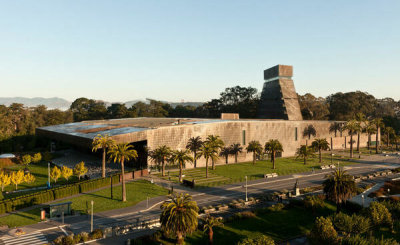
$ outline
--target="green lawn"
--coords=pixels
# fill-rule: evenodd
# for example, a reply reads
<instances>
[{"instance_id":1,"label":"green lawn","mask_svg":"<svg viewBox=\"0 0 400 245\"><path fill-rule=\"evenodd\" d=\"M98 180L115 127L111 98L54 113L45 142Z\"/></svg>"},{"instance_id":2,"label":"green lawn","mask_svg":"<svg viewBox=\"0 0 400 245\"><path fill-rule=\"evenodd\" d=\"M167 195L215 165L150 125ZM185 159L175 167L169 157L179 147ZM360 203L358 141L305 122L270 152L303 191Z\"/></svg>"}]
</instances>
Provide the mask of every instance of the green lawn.
<instances>
[{"instance_id":1,"label":"green lawn","mask_svg":"<svg viewBox=\"0 0 400 245\"><path fill-rule=\"evenodd\" d=\"M94 212L99 212L107 210L122 208L134 205L141 201L146 200L147 197L151 198L152 197L168 194L168 190L144 180L137 181L126 183L127 197L127 201L122 203L122 187L118 186L113 188L113 199L110 198L111 189L109 188L98 191L62 201L63 202L72 201L72 209L85 213L87 213L90 207L91 200L95 201L94 202Z\"/></svg>"},{"instance_id":2,"label":"green lawn","mask_svg":"<svg viewBox=\"0 0 400 245\"><path fill-rule=\"evenodd\" d=\"M137 181L126 183L127 193L127 202L122 203L122 186L113 187L114 200L110 198L110 188L105 189L73 198L61 201L60 202L72 201L72 209L86 213L87 213L89 209L91 200L94 200L94 212L97 212L115 209L122 208L134 205L141 201L146 200L147 197L152 197L169 194L167 190L161 187L144 180ZM26 212L20 212L6 216L0 218L0 225L8 225L9 227L22 226L36 223L40 221L40 207Z\"/></svg>"},{"instance_id":3,"label":"green lawn","mask_svg":"<svg viewBox=\"0 0 400 245\"><path fill-rule=\"evenodd\" d=\"M264 210L256 213L257 217L253 218L243 219L225 223L223 227L214 228L214 244L235 244L239 241L248 237L253 238L259 237L261 235L268 235L276 241L283 241L306 233L311 230L316 217L321 216L327 216L333 214L335 211L336 207L330 203L326 203L326 207L317 211L314 213L310 210L300 207L294 207L282 210L283 211L268 211ZM207 244L208 238L202 231L197 231L185 239L186 244L195 245ZM167 241L162 241L162 244L173 244L174 240L172 239Z\"/></svg>"},{"instance_id":4,"label":"green lawn","mask_svg":"<svg viewBox=\"0 0 400 245\"><path fill-rule=\"evenodd\" d=\"M14 227L18 227L26 225L34 224L40 221L40 208L37 208L32 210L24 212L19 212L15 214L7 215L9 216L0 217L0 225L7 225L11 228Z\"/></svg>"},{"instance_id":5,"label":"green lawn","mask_svg":"<svg viewBox=\"0 0 400 245\"><path fill-rule=\"evenodd\" d=\"M184 179L192 180L195 179L197 187L214 186L244 181L245 176L247 176L249 180L263 178L264 174L273 173L277 173L279 176L310 171L313 169L320 169L320 165L329 165L331 162L331 158L329 154L323 154L323 162L320 164L317 156L307 161L307 165L304 164L302 159L297 159L294 157L276 159L276 169L272 169L272 163L269 161L257 161L254 166L252 162L238 163L236 164L232 163L225 165L220 165L216 166L216 170L209 169L209 177L205 179L205 168L188 169L183 171ZM347 158L342 158L339 156L333 156L333 163L336 164L339 162L341 166L345 165L354 164L354 162L347 161ZM170 179L175 182L178 182L178 171L170 171L168 176L162 177L165 179ZM157 176L161 177L161 173Z\"/></svg>"}]
</instances>

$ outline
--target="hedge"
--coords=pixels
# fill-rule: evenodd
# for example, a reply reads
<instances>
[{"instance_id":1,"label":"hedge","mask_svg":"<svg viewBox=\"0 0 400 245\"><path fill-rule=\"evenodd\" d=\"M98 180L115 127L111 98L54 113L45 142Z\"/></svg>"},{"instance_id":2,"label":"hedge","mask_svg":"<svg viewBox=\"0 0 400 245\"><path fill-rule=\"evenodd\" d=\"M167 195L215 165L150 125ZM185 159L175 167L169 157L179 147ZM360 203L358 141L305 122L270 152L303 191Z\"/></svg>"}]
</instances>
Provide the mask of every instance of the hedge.
<instances>
[{"instance_id":1,"label":"hedge","mask_svg":"<svg viewBox=\"0 0 400 245\"><path fill-rule=\"evenodd\" d=\"M46 190L13 198L2 200L0 203L0 214L13 211L31 206L49 202L62 198L72 196L77 194L94 190L107 186L111 184L111 179L113 184L118 184L120 179L120 175L118 174L111 177L89 180L59 187Z\"/></svg>"}]
</instances>

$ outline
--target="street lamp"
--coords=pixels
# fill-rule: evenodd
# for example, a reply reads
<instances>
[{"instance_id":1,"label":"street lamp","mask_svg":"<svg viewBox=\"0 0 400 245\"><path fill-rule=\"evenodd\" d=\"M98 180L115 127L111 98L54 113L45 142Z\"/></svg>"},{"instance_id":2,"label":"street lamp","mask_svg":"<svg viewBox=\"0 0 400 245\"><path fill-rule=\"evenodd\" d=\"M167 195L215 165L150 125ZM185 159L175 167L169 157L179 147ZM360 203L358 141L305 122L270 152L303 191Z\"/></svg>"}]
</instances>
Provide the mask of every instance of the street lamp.
<instances>
[{"instance_id":1,"label":"street lamp","mask_svg":"<svg viewBox=\"0 0 400 245\"><path fill-rule=\"evenodd\" d=\"M95 201L91 200L91 232L93 232L93 206L94 202Z\"/></svg>"},{"instance_id":2,"label":"street lamp","mask_svg":"<svg viewBox=\"0 0 400 245\"><path fill-rule=\"evenodd\" d=\"M245 199L247 203L248 199L247 188L247 176L245 176L245 180L246 182L245 187L246 191L245 189L246 197Z\"/></svg>"},{"instance_id":3,"label":"street lamp","mask_svg":"<svg viewBox=\"0 0 400 245\"><path fill-rule=\"evenodd\" d=\"M390 189L388 187L387 192L388 190L388 194L390 197Z\"/></svg>"},{"instance_id":4,"label":"street lamp","mask_svg":"<svg viewBox=\"0 0 400 245\"><path fill-rule=\"evenodd\" d=\"M331 164L333 164L333 158L334 154L332 152L331 154Z\"/></svg>"},{"instance_id":5,"label":"street lamp","mask_svg":"<svg viewBox=\"0 0 400 245\"><path fill-rule=\"evenodd\" d=\"M364 194L361 195L362 199L362 207L364 207Z\"/></svg>"}]
</instances>

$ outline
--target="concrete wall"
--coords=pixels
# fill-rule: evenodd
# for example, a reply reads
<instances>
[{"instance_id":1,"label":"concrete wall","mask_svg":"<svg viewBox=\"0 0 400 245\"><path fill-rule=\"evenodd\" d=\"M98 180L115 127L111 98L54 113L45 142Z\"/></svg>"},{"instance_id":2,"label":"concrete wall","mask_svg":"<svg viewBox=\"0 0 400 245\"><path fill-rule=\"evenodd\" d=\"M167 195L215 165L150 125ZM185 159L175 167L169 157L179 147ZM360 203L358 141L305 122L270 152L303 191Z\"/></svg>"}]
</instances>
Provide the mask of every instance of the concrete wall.
<instances>
[{"instance_id":1,"label":"concrete wall","mask_svg":"<svg viewBox=\"0 0 400 245\"><path fill-rule=\"evenodd\" d=\"M334 149L340 149L349 148L350 137L344 131L341 138L339 131L336 138L334 133L329 133L329 127L334 122L324 121L287 121L279 120L275 121L271 120L265 121L256 120L252 121L240 120L242 121L236 121L209 123L194 125L179 125L171 127L167 127L146 131L148 147L152 149L165 144L173 149L184 149L189 138L199 136L205 139L209 134L219 135L226 145L230 145L234 143L247 144L253 140L257 140L263 145L271 139L278 139L283 145L284 151L282 156L286 157L295 155L298 148L302 145L306 144L310 145L314 138L326 138L330 144L332 138ZM317 133L316 137L311 136L311 140L303 136L304 129L309 125L313 125ZM245 151L239 155L238 161L250 161L252 157L251 153L246 155ZM360 145L366 148L368 139L367 134L362 134L360 140ZM204 159L199 159L198 166L205 165ZM230 157L228 162L233 162L235 157ZM218 161L222 163L226 160L222 158ZM353 140L357 141L357 136L353 136ZM295 137L297 127L297 141ZM245 140L243 137L243 132L245 132ZM189 163L188 167L192 166Z\"/></svg>"}]
</instances>

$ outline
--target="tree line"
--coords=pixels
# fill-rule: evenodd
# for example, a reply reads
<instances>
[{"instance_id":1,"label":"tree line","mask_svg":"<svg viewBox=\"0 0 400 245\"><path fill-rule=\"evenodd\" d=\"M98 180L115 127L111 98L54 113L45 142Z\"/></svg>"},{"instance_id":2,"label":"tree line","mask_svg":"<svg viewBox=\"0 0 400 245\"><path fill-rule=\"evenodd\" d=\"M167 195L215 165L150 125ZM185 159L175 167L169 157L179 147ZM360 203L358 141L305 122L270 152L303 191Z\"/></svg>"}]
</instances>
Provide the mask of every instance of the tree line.
<instances>
[{"instance_id":1,"label":"tree line","mask_svg":"<svg viewBox=\"0 0 400 245\"><path fill-rule=\"evenodd\" d=\"M108 106L105 102L86 98L77 98L66 112L56 109L48 109L44 106L30 107L28 108L16 103L9 106L0 105L0 152L7 152L30 151L37 145L45 146L46 142L42 142L37 138L33 136L37 127L89 120L96 120L118 118L143 117L178 117L201 118L219 118L221 113L239 113L241 118L256 118L260 99L260 95L256 88L236 86L225 89L219 97L198 106L188 105L178 105L174 107L167 103L155 100L148 99L147 103L139 101L128 108L124 103L114 103ZM363 113L368 119L381 118L385 125L394 129L396 133L400 133L400 103L391 98L378 99L368 93L358 91L345 93L335 93L324 98L316 97L309 93L298 96L302 115L305 120L340 120L347 121L353 119L359 113Z\"/></svg>"}]
</instances>

